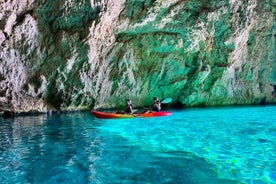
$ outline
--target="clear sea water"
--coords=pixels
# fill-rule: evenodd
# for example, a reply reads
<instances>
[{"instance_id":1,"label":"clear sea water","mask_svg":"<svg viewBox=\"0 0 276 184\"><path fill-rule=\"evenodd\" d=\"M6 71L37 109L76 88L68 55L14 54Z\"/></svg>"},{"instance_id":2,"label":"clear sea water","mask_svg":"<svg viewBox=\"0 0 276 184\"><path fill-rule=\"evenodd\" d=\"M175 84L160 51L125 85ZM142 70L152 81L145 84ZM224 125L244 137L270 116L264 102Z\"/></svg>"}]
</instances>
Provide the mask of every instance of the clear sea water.
<instances>
[{"instance_id":1,"label":"clear sea water","mask_svg":"<svg viewBox=\"0 0 276 184\"><path fill-rule=\"evenodd\" d=\"M276 106L259 106L251 107L195 108L176 111L169 117L124 119L120 120L102 120L94 118L89 112L28 116L17 117L8 119L0 118L0 183L38 183L53 184L57 183L96 184L114 184L118 183L127 184L131 183L142 184L229 184L247 183L252 184L276 183Z\"/></svg>"}]
</instances>

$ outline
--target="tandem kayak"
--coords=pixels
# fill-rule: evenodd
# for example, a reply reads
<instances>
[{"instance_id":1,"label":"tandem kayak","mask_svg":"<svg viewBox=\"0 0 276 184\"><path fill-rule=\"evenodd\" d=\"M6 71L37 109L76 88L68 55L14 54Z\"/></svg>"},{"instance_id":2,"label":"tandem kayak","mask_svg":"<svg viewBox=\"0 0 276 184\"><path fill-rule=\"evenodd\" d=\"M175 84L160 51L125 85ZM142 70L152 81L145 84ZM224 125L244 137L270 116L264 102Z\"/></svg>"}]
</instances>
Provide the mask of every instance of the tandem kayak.
<instances>
[{"instance_id":1,"label":"tandem kayak","mask_svg":"<svg viewBox=\"0 0 276 184\"><path fill-rule=\"evenodd\" d=\"M168 116L172 114L171 112L165 111L158 111L160 112L151 111L142 113L132 114L126 114L114 113L104 112L93 110L90 112L96 117L102 119L110 119L123 118L127 118L144 117L153 117L164 116Z\"/></svg>"}]
</instances>

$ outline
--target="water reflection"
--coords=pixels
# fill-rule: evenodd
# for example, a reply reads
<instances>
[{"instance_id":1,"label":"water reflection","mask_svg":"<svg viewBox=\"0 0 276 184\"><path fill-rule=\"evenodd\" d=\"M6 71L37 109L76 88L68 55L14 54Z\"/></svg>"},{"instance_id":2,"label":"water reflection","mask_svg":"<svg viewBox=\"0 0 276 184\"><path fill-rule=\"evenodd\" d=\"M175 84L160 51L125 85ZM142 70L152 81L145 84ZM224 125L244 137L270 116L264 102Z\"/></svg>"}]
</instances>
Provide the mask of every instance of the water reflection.
<instances>
[{"instance_id":1,"label":"water reflection","mask_svg":"<svg viewBox=\"0 0 276 184\"><path fill-rule=\"evenodd\" d=\"M1 131L0 140L0 146L1 151L3 151L19 144L26 139L30 139L29 138L41 133L39 128L35 128L38 126L42 126L46 122L47 118L46 116L30 116L32 117L26 116L20 116L22 117L8 118L1 118L0 121L0 127Z\"/></svg>"},{"instance_id":2,"label":"water reflection","mask_svg":"<svg viewBox=\"0 0 276 184\"><path fill-rule=\"evenodd\" d=\"M84 115L74 113L72 116L71 114L49 116L45 115L16 117L8 119L0 119L0 126L1 131L0 144L1 149L0 156L0 183L40 183L44 182L49 183L72 182L72 177L75 183L85 183L94 178L95 168L95 161L101 157L101 137L97 135L97 130L90 114ZM90 123L86 123L88 118L92 119Z\"/></svg>"}]
</instances>

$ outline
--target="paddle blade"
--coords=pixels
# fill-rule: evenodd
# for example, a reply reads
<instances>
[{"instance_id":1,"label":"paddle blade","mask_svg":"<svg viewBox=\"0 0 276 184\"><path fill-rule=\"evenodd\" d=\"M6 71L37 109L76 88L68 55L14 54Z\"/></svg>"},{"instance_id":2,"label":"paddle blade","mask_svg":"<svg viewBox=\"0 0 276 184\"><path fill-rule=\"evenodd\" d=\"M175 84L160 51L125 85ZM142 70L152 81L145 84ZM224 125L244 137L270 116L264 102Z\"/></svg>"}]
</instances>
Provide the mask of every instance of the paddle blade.
<instances>
[{"instance_id":1,"label":"paddle blade","mask_svg":"<svg viewBox=\"0 0 276 184\"><path fill-rule=\"evenodd\" d=\"M161 102L162 104L166 104L171 102L172 100L172 98L164 98L166 99L162 99Z\"/></svg>"}]
</instances>

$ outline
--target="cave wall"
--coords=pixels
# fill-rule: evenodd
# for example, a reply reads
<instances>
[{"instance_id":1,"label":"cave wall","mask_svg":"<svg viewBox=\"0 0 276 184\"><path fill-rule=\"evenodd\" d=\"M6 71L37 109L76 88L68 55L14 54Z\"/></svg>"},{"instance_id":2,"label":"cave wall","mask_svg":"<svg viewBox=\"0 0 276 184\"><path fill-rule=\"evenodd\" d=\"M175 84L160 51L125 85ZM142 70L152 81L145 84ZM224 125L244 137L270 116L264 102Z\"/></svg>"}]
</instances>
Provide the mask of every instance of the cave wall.
<instances>
[{"instance_id":1,"label":"cave wall","mask_svg":"<svg viewBox=\"0 0 276 184\"><path fill-rule=\"evenodd\" d=\"M131 98L135 105L141 107L150 104L154 96L161 98L172 97L173 103L182 106L195 106L253 104L275 103L276 68L275 55L275 22L276 2L272 0L220 0L184 0L163 1L155 0L79 0L63 0L59 1L51 0L6 0L0 2L0 110L24 111L71 110L97 108L122 108L127 98Z\"/></svg>"}]
</instances>

